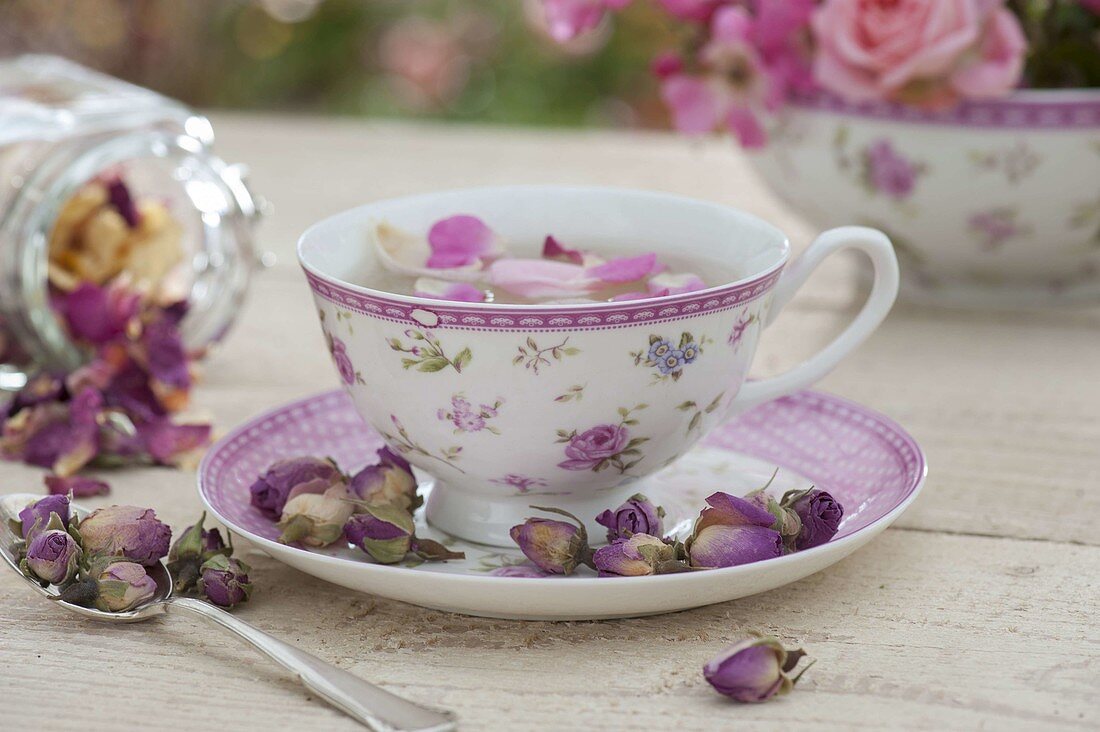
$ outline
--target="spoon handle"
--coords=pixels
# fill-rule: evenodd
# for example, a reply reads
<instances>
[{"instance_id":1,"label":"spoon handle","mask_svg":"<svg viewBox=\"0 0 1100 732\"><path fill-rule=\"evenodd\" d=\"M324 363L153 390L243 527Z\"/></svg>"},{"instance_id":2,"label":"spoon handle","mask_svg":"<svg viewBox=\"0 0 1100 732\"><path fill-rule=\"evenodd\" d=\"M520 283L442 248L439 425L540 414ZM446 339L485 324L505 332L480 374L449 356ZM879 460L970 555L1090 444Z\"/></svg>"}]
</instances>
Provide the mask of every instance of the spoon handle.
<instances>
[{"instance_id":1,"label":"spoon handle","mask_svg":"<svg viewBox=\"0 0 1100 732\"><path fill-rule=\"evenodd\" d=\"M165 609L169 612L181 611L201 617L222 627L253 646L289 671L297 675L303 684L335 707L358 721L374 732L446 732L456 729L455 720L450 713L430 709L410 702L295 647L277 639L228 613L200 600L172 597L165 601Z\"/></svg>"}]
</instances>

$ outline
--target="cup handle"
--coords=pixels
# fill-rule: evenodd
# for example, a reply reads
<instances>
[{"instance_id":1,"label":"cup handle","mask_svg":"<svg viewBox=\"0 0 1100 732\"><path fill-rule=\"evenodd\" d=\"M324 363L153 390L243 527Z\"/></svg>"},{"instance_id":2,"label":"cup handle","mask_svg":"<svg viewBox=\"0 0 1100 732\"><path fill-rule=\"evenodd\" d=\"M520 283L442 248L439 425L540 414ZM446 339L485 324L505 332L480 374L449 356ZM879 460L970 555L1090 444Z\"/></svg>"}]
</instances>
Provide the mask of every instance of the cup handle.
<instances>
[{"instance_id":1,"label":"cup handle","mask_svg":"<svg viewBox=\"0 0 1100 732\"><path fill-rule=\"evenodd\" d=\"M886 317L896 298L899 282L898 264L891 242L884 233L867 227L847 226L829 230L819 235L802 255L787 267L776 285L771 305L761 325L767 327L825 258L839 250L854 249L863 252L871 261L874 272L871 292L861 311L842 333L816 354L784 374L766 379L747 381L731 404L731 413L740 412L767 401L809 386L822 378L872 333Z\"/></svg>"}]
</instances>

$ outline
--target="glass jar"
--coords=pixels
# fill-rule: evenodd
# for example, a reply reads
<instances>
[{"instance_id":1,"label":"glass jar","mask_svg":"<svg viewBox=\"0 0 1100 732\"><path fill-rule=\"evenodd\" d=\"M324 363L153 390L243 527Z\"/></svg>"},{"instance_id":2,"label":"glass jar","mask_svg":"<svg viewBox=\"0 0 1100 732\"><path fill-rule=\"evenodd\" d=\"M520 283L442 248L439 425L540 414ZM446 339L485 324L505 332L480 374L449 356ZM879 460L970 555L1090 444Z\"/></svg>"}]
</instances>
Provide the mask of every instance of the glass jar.
<instances>
[{"instance_id":1,"label":"glass jar","mask_svg":"<svg viewBox=\"0 0 1100 732\"><path fill-rule=\"evenodd\" d=\"M240 308L254 264L253 229L261 208L245 182L243 168L227 164L212 154L213 132L208 120L175 101L56 57L30 55L0 62L0 389L18 389L34 369L72 370L88 355L69 336L51 307L50 238L63 207L90 182L123 170L129 188L163 205L181 231L182 256L170 274L188 309L180 328L188 350L199 353L224 335Z\"/></svg>"}]
</instances>

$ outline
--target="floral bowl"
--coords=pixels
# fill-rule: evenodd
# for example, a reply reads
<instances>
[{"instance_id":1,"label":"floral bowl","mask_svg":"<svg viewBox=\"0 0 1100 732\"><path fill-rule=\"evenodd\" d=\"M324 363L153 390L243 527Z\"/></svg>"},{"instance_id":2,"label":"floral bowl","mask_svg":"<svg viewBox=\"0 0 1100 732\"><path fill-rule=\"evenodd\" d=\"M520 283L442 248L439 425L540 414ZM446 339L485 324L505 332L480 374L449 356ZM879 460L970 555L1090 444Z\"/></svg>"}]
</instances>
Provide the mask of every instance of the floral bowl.
<instances>
[{"instance_id":1,"label":"floral bowl","mask_svg":"<svg viewBox=\"0 0 1100 732\"><path fill-rule=\"evenodd\" d=\"M823 233L799 260L790 263L788 242L781 231L751 216L726 207L662 194L609 189L553 187L511 187L444 192L378 202L327 219L310 228L299 241L299 258L312 288L327 346L360 415L397 451L436 479L427 506L427 520L444 532L481 543L510 546L509 529L531 514L530 503L549 503L587 518L639 491L641 479L676 460L726 415L804 387L822 377L877 327L892 305L897 290L897 264L888 240L879 232L854 226ZM366 237L373 223L383 220L409 231L424 231L430 222L461 212L478 216L529 257L548 232L598 251L633 249L691 262L698 272L730 272L726 281L696 292L624 302L522 305L453 302L389 293L354 284L382 266ZM766 380L744 382L761 332L825 256L849 247L865 253L875 266L875 285L865 307L833 344L786 374Z\"/></svg>"},{"instance_id":2,"label":"floral bowl","mask_svg":"<svg viewBox=\"0 0 1100 732\"><path fill-rule=\"evenodd\" d=\"M1100 299L1100 90L1020 91L1000 101L968 102L948 112L933 113L887 104L849 104L825 95L793 104L772 121L769 146L750 156L755 166L777 194L816 226L827 227L842 222L873 226L890 234L902 266L902 293L907 299L964 306L1001 307Z\"/></svg>"}]
</instances>

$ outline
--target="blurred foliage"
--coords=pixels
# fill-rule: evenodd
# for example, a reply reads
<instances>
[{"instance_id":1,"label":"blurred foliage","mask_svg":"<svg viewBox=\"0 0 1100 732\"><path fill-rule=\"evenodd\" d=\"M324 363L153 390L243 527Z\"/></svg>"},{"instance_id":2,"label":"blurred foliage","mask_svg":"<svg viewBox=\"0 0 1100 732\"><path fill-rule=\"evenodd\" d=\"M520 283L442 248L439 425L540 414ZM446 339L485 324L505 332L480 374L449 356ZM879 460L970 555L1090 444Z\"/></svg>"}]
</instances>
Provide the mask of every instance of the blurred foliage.
<instances>
[{"instance_id":1,"label":"blurred foliage","mask_svg":"<svg viewBox=\"0 0 1100 732\"><path fill-rule=\"evenodd\" d=\"M421 117L519 124L664 126L666 118L647 67L655 51L675 44L675 27L649 3L639 3L613 20L620 32L612 33L609 25L563 48L543 33L541 13L535 0L0 0L0 55L42 51L60 54L200 107L289 110L298 112Z\"/></svg>"}]
</instances>

